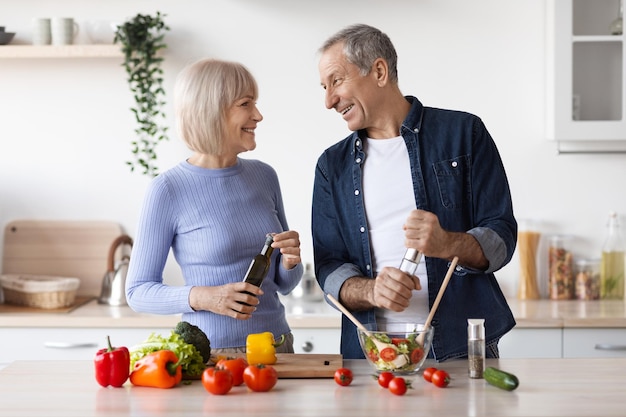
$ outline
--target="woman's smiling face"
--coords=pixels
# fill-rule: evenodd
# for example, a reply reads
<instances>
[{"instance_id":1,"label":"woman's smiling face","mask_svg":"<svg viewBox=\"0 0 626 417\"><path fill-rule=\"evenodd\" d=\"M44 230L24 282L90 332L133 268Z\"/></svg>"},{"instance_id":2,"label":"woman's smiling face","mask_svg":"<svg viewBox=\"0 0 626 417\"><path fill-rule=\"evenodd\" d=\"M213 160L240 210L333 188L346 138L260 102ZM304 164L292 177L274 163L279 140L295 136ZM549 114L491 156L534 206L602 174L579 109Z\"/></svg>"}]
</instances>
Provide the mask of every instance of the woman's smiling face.
<instances>
[{"instance_id":1,"label":"woman's smiling face","mask_svg":"<svg viewBox=\"0 0 626 417\"><path fill-rule=\"evenodd\" d=\"M225 147L235 154L256 149L255 132L257 125L263 118L256 105L255 97L250 94L236 100L226 113L226 133Z\"/></svg>"}]
</instances>

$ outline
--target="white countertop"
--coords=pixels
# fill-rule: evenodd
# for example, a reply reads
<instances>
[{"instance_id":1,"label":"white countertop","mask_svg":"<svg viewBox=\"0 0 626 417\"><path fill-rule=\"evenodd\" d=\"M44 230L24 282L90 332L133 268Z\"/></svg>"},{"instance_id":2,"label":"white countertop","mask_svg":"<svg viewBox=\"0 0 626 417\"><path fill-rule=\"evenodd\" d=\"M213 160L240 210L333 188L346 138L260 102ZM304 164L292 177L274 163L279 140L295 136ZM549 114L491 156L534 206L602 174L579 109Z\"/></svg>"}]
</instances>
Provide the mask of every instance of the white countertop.
<instances>
[{"instance_id":1,"label":"white countertop","mask_svg":"<svg viewBox=\"0 0 626 417\"><path fill-rule=\"evenodd\" d=\"M609 328L626 328L626 304L622 301L607 300L591 301L582 301L574 300L566 301L536 300L524 301L514 299L508 301L517 320L517 328L561 328L565 327L586 328L604 327ZM67 313L38 312L34 313L0 313L0 327L72 327L107 328L111 327L126 328L160 328L174 326L180 319L180 315L157 315L137 313L126 306L116 307L100 305L95 299ZM292 328L341 328L341 314L325 302L305 302L284 296L288 322Z\"/></svg>"},{"instance_id":2,"label":"white countertop","mask_svg":"<svg viewBox=\"0 0 626 417\"><path fill-rule=\"evenodd\" d=\"M311 416L497 416L501 417L514 416L590 416L599 417L624 415L624 405L621 401L626 383L626 358L607 359L487 359L486 364L513 373L519 378L520 386L514 391L504 391L488 384L485 380L467 378L467 360L449 361L442 365L426 361L425 366L436 366L449 372L453 382L446 388L438 388L422 379L421 373L412 378L413 387L403 396L396 396L379 386L372 377L373 371L364 360L346 360L343 365L352 369L355 376L352 384L347 387L338 386L332 378L300 379L280 379L271 391L264 393L251 392L244 386L234 387L228 394L220 396L209 394L198 380L169 389L135 387L128 382L121 388L102 388L95 382L93 361L16 361L0 371L0 390L2 397L0 417L68 417L155 416L180 417L201 415L273 417L302 415Z\"/></svg>"}]
</instances>

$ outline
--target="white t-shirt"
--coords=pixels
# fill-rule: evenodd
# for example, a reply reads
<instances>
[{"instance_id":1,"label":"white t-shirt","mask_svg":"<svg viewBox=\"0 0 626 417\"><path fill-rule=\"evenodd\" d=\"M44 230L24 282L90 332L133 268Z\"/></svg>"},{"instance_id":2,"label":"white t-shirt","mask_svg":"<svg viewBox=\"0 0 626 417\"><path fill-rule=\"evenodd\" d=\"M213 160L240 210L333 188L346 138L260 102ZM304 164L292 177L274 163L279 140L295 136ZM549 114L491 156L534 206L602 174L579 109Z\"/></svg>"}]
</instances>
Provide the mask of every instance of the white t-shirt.
<instances>
[{"instance_id":1,"label":"white t-shirt","mask_svg":"<svg viewBox=\"0 0 626 417\"><path fill-rule=\"evenodd\" d=\"M366 157L363 166L363 195L373 258L373 269L376 275L384 266L399 267L405 251L403 226L410 211L416 208L408 153L403 137L385 139L365 139L364 146ZM424 259L422 257L417 272L422 288L419 292L414 289L409 308L399 313L384 309L377 309L376 313L378 321L407 321L423 323L428 315L428 282Z\"/></svg>"}]
</instances>

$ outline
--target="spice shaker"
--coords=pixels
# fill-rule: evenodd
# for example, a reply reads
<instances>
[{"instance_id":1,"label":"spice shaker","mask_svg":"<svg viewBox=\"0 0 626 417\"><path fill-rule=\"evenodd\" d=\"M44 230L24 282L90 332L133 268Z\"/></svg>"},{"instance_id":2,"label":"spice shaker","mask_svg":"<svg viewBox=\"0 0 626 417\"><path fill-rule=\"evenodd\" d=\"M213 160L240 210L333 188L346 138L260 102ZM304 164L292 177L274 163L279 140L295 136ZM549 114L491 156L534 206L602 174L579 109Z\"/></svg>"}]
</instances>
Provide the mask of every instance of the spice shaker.
<instances>
[{"instance_id":1,"label":"spice shaker","mask_svg":"<svg viewBox=\"0 0 626 417\"><path fill-rule=\"evenodd\" d=\"M483 378L483 374L485 367L485 336L484 319L468 319L468 370L470 378Z\"/></svg>"}]
</instances>

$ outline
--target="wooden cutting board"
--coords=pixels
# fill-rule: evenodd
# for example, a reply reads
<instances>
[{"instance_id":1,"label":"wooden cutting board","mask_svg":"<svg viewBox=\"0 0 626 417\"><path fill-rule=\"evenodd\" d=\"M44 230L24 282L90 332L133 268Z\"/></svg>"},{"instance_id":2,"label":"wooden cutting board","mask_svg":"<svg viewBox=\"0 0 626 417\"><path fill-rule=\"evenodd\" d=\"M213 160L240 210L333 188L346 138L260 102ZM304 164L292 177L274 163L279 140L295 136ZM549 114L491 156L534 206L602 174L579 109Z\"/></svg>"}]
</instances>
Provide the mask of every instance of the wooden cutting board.
<instances>
[{"instance_id":1,"label":"wooden cutting board","mask_svg":"<svg viewBox=\"0 0 626 417\"><path fill-rule=\"evenodd\" d=\"M303 354L277 353L277 362L272 365L276 370L279 378L293 379L300 378L333 378L335 371L343 366L343 357L339 354ZM245 354L227 355L230 357L236 357L240 356L245 358Z\"/></svg>"},{"instance_id":2,"label":"wooden cutting board","mask_svg":"<svg viewBox=\"0 0 626 417\"><path fill-rule=\"evenodd\" d=\"M277 371L279 378L333 378L335 371L343 366L343 357L339 354L299 354L277 353L277 362L273 365Z\"/></svg>"},{"instance_id":3,"label":"wooden cutting board","mask_svg":"<svg viewBox=\"0 0 626 417\"><path fill-rule=\"evenodd\" d=\"M17 220L6 224L4 231L4 245L2 263L2 274L16 273L81 278L81 283L76 296L100 296L102 280L107 270L108 253L114 240L124 232L118 223L107 221L70 221L48 220Z\"/></svg>"}]
</instances>

